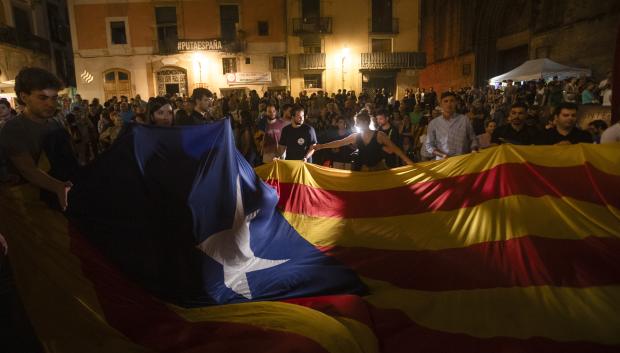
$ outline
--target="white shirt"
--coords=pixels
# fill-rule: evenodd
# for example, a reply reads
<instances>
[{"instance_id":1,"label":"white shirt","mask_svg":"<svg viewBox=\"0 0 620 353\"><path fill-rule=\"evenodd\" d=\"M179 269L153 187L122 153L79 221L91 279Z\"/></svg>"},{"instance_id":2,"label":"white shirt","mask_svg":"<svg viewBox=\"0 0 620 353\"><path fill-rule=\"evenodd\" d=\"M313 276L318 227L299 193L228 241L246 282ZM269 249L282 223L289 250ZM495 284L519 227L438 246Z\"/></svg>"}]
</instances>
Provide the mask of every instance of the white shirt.
<instances>
[{"instance_id":1,"label":"white shirt","mask_svg":"<svg viewBox=\"0 0 620 353\"><path fill-rule=\"evenodd\" d=\"M616 123L604 131L601 137L601 144L605 143L609 143L620 142L620 122Z\"/></svg>"},{"instance_id":2,"label":"white shirt","mask_svg":"<svg viewBox=\"0 0 620 353\"><path fill-rule=\"evenodd\" d=\"M611 106L611 103L612 89L605 89L602 93L602 106Z\"/></svg>"}]
</instances>

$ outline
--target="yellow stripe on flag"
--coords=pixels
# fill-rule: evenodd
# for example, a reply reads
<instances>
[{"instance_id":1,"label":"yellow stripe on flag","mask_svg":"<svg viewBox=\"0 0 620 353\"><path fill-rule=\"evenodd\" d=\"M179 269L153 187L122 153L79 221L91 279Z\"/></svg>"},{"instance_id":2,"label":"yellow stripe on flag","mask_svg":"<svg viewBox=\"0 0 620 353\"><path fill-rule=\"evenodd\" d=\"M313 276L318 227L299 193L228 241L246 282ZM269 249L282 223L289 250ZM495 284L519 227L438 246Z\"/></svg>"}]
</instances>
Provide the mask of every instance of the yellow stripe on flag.
<instances>
[{"instance_id":1,"label":"yellow stripe on flag","mask_svg":"<svg viewBox=\"0 0 620 353\"><path fill-rule=\"evenodd\" d=\"M187 309L170 305L173 310L187 321L194 322L208 321L213 322L228 322L248 324L263 328L293 333L308 337L319 344L331 353L371 353L378 352L378 344L375 337L367 326L354 320L338 317L333 317L303 306L281 302L253 302L220 306Z\"/></svg>"},{"instance_id":2,"label":"yellow stripe on flag","mask_svg":"<svg viewBox=\"0 0 620 353\"><path fill-rule=\"evenodd\" d=\"M586 161L602 172L614 175L620 175L620 171L617 167L620 160L616 145L605 145L578 144L566 146L525 146L505 145L484 150L480 153L453 157L446 160L419 163L412 167L403 167L386 171L354 173L348 171L333 169L297 161L278 161L255 168L257 173L263 180L272 179L278 180L282 183L296 183L328 190L351 191L364 191L388 189L419 182L424 182L462 175L482 172L507 163L522 163L526 162L547 167L571 167L583 165Z\"/></svg>"},{"instance_id":3,"label":"yellow stripe on flag","mask_svg":"<svg viewBox=\"0 0 620 353\"><path fill-rule=\"evenodd\" d=\"M382 281L363 279L371 289L372 294L364 298L378 308L402 310L412 320L424 327L443 332L467 334L476 337L485 338L503 336L524 339L538 336L560 341L587 341L605 344L620 344L620 307L617 302L620 297L620 286L607 286L583 288L540 286L520 288L501 288L436 292L401 289Z\"/></svg>"},{"instance_id":4,"label":"yellow stripe on flag","mask_svg":"<svg viewBox=\"0 0 620 353\"><path fill-rule=\"evenodd\" d=\"M620 210L568 198L558 198L549 196L537 197L518 195L497 199L493 199L472 207L449 211L428 212L420 214L390 217L353 219L317 217L285 212L284 217L306 240L317 246L339 246L399 250L436 250L463 247L485 242L506 240L529 235L533 235L557 239L582 239L589 236L612 237L620 237Z\"/></svg>"}]
</instances>

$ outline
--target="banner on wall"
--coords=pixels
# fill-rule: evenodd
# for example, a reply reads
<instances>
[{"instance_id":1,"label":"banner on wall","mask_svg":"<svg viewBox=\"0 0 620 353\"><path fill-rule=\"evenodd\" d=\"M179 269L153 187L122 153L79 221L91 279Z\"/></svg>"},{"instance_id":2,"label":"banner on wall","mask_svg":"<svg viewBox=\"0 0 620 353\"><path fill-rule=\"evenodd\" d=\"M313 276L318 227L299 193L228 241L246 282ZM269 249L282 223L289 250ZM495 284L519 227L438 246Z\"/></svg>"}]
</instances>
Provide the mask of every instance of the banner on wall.
<instances>
[{"instance_id":1,"label":"banner on wall","mask_svg":"<svg viewBox=\"0 0 620 353\"><path fill-rule=\"evenodd\" d=\"M239 72L235 73L230 73L226 74L226 79L229 85L244 84L256 84L271 83L272 79L271 72Z\"/></svg>"},{"instance_id":2,"label":"banner on wall","mask_svg":"<svg viewBox=\"0 0 620 353\"><path fill-rule=\"evenodd\" d=\"M177 50L180 52L201 50L202 51L222 51L222 41L219 39L190 40L187 39L179 39L177 43Z\"/></svg>"}]
</instances>

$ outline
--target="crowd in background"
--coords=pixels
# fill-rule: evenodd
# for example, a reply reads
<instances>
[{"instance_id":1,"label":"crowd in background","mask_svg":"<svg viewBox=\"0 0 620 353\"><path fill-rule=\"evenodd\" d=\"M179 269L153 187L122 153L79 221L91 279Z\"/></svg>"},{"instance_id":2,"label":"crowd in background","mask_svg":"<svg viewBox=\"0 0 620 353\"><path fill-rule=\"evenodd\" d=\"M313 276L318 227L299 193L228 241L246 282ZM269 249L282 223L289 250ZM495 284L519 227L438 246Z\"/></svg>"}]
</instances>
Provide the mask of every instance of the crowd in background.
<instances>
[{"instance_id":1,"label":"crowd in background","mask_svg":"<svg viewBox=\"0 0 620 353\"><path fill-rule=\"evenodd\" d=\"M115 97L103 102L96 98L88 100L77 94L74 98L60 97L58 112L54 119L68 131L72 139L75 153L81 165L87 164L112 144L126 123L134 123L170 126L207 123L226 118L230 119L238 148L251 164L256 165L267 162L278 153L272 146L265 146L265 135L271 115L281 123L279 129L293 120L291 112L295 106L304 107L305 123L314 129L318 144L344 138L355 131L355 116L361 111L367 112L371 118L371 129L383 130L397 146L414 162L437 158L426 146L428 123L442 114L440 98L432 88L405 89L404 96L397 100L391 92L381 89L361 92L358 96L354 91L340 90L332 93L317 91L310 93L303 91L295 98L288 91L266 91L261 96L254 90L247 93L232 93L221 97L205 88L197 88L191 97L167 96L144 100L138 95L134 97ZM492 138L494 130L510 124L511 107L517 103L524 108L523 124L540 132L554 127L553 109L562 103L573 103L579 105L610 105L612 88L611 73L598 83L585 78L517 83L509 81L498 87L467 87L456 90L449 89L456 101L456 113L466 115L479 142L478 147L483 148L497 144L498 140ZM348 169L356 149L354 145L340 148L317 151L313 158L314 163ZM0 103L0 127L19 112L19 107L12 107L6 100ZM599 142L607 124L601 120L590 123L592 142ZM149 108L160 107L170 104L171 114L169 118L158 119ZM388 168L403 164L402 157L388 163ZM377 111L386 119L377 124ZM393 159L387 151L386 160Z\"/></svg>"}]
</instances>

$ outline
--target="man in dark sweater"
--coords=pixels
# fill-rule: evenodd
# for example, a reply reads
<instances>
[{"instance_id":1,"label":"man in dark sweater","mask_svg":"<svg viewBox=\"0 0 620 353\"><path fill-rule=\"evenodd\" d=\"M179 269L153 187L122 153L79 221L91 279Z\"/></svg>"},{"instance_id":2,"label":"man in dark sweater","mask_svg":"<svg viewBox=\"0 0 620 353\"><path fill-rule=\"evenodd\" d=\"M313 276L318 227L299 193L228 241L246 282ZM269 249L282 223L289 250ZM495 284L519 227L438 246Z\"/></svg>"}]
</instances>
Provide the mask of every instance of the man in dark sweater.
<instances>
[{"instance_id":1,"label":"man in dark sweater","mask_svg":"<svg viewBox=\"0 0 620 353\"><path fill-rule=\"evenodd\" d=\"M554 127L543 132L538 139L537 144L542 145L572 144L581 143L593 143L592 137L589 133L576 127L577 117L577 110L578 108L576 104L564 102L559 104L554 110Z\"/></svg>"},{"instance_id":2,"label":"man in dark sweater","mask_svg":"<svg viewBox=\"0 0 620 353\"><path fill-rule=\"evenodd\" d=\"M507 121L510 123L497 127L493 133L491 142L495 144L508 143L522 145L529 145L534 144L537 134L537 130L533 127L527 126L525 122L527 118L527 106L523 103L518 103L512 104Z\"/></svg>"}]
</instances>

